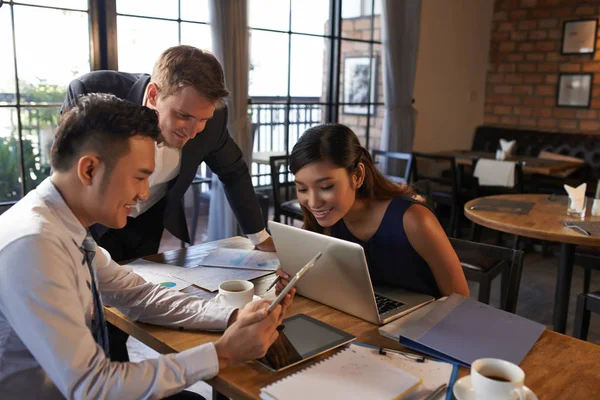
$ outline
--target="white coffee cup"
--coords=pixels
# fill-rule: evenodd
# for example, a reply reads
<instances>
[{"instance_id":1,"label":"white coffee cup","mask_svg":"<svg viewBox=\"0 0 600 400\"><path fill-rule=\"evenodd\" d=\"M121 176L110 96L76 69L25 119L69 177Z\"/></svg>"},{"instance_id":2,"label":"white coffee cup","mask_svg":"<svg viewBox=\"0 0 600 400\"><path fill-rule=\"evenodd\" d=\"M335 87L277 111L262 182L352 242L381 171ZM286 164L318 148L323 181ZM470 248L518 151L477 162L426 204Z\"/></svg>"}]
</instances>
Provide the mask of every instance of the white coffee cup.
<instances>
[{"instance_id":1,"label":"white coffee cup","mask_svg":"<svg viewBox=\"0 0 600 400\"><path fill-rule=\"evenodd\" d=\"M525 373L520 367L510 362L504 360L492 358L482 358L473 362L471 368L471 381L477 399L496 400L510 400L515 399L526 400L526 394L523 388L524 386Z\"/></svg>"},{"instance_id":2,"label":"white coffee cup","mask_svg":"<svg viewBox=\"0 0 600 400\"><path fill-rule=\"evenodd\" d=\"M254 285L252 282L244 280L229 280L222 282L219 286L219 292L215 298L215 302L233 307L242 308L247 304L252 301L254 293Z\"/></svg>"}]
</instances>

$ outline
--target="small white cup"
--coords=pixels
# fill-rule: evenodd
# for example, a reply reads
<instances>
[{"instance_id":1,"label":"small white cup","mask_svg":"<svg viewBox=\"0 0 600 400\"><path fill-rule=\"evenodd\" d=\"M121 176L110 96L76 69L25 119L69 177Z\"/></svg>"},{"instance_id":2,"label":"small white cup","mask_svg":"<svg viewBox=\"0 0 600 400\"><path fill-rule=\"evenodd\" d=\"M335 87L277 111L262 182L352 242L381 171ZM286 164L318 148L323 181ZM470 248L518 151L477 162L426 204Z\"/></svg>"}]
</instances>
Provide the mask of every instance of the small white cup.
<instances>
[{"instance_id":1,"label":"small white cup","mask_svg":"<svg viewBox=\"0 0 600 400\"><path fill-rule=\"evenodd\" d=\"M492 358L481 358L472 363L471 370L471 381L477 399L496 400L511 400L515 399L526 400L526 394L523 388L524 386L525 373L521 368L514 364L504 360Z\"/></svg>"},{"instance_id":2,"label":"small white cup","mask_svg":"<svg viewBox=\"0 0 600 400\"><path fill-rule=\"evenodd\" d=\"M239 308L241 309L247 304L252 301L254 293L254 285L252 282L244 280L230 280L222 282L219 286L219 292L215 298L215 302L225 305Z\"/></svg>"}]
</instances>

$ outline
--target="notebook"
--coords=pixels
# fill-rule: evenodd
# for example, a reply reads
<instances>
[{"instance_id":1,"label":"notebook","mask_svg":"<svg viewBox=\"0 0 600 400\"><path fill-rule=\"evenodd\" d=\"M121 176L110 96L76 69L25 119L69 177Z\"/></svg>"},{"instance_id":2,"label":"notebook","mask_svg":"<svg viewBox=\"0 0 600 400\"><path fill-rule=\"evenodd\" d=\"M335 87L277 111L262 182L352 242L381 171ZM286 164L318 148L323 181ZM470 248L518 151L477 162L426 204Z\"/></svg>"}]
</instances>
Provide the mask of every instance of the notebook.
<instances>
[{"instance_id":1,"label":"notebook","mask_svg":"<svg viewBox=\"0 0 600 400\"><path fill-rule=\"evenodd\" d=\"M415 315L409 314L409 320L400 319L378 329L381 335L397 340L400 344L426 354L468 367L475 359L487 357L503 359L519 365L546 328L541 324L456 294L452 294L444 300L431 303L419 310Z\"/></svg>"},{"instance_id":2,"label":"notebook","mask_svg":"<svg viewBox=\"0 0 600 400\"><path fill-rule=\"evenodd\" d=\"M357 350L354 346L350 346L324 360L261 389L260 396L263 400L292 400L341 398L349 400L376 399L384 399L389 400L400 399L414 390L422 383L421 379L367 352Z\"/></svg>"},{"instance_id":3,"label":"notebook","mask_svg":"<svg viewBox=\"0 0 600 400\"><path fill-rule=\"evenodd\" d=\"M458 365L442 361L426 358L424 362L417 362L399 354L388 352L384 355L379 355L379 348L360 343L354 343L349 346L358 351L368 353L373 355L400 368L405 371L421 378L422 382L417 388L406 395L402 400L422 400L438 388L441 384L447 384L448 388L444 396L438 396L437 400L453 400L452 387L458 376Z\"/></svg>"}]
</instances>

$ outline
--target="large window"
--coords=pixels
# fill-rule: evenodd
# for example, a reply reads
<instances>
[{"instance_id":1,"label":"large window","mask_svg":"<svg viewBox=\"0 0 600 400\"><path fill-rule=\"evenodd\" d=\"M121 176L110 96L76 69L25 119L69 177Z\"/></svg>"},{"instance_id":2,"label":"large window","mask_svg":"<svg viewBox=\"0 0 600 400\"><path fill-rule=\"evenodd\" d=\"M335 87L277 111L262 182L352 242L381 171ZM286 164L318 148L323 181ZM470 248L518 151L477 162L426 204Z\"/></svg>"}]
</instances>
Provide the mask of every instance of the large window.
<instances>
[{"instance_id":1,"label":"large window","mask_svg":"<svg viewBox=\"0 0 600 400\"><path fill-rule=\"evenodd\" d=\"M87 0L23 0L19 1L5 1L0 10L0 98L0 203L16 201L49 175L49 152L58 118L58 112L65 97L67 84L75 77L90 71L90 46L88 4Z\"/></svg>"},{"instance_id":2,"label":"large window","mask_svg":"<svg viewBox=\"0 0 600 400\"><path fill-rule=\"evenodd\" d=\"M208 11L208 0L116 0L118 51L118 70L136 73L144 72L151 73L154 63L162 52L169 47L181 44L188 44L199 48L211 50L212 44Z\"/></svg>"},{"instance_id":3,"label":"large window","mask_svg":"<svg viewBox=\"0 0 600 400\"><path fill-rule=\"evenodd\" d=\"M346 124L352 128L366 147L379 147L383 115L382 102L383 97L382 88L380 26L379 10L380 0L249 0L250 49L251 53L249 90L254 134L254 152L278 153L291 151L298 138L308 127L325 122L338 122ZM252 167L256 185L269 184L268 166L254 163Z\"/></svg>"},{"instance_id":4,"label":"large window","mask_svg":"<svg viewBox=\"0 0 600 400\"><path fill-rule=\"evenodd\" d=\"M14 0L4 2L0 9L0 172L0 202L15 202L49 174L49 150L66 88L70 80L93 69L117 69L128 72L151 72L157 56L169 46L187 44L210 50L212 46L207 0ZM383 114L382 72L380 32L379 0L248 0L250 36L250 109L253 125L255 152L289 152L302 132L312 125L325 122L339 122L349 125L369 149L379 147ZM268 166L253 164L254 184L259 185L269 184Z\"/></svg>"}]
</instances>

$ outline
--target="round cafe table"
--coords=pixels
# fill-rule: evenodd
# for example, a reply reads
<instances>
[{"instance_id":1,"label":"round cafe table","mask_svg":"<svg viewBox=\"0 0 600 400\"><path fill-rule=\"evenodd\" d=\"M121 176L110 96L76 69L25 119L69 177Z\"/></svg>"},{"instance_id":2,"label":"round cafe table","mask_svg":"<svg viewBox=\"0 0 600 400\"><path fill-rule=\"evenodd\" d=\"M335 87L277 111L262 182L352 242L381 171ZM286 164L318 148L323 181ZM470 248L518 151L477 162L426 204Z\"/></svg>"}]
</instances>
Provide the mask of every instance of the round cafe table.
<instances>
[{"instance_id":1,"label":"round cafe table","mask_svg":"<svg viewBox=\"0 0 600 400\"><path fill-rule=\"evenodd\" d=\"M587 236L575 230L567 228L562 224L565 219L572 220L566 213L567 207L564 196L549 198L548 194L512 194L491 196L474 199L465 204L464 211L466 217L475 223L485 227L503 232L531 238L561 243L561 248L556 283L553 322L554 331L565 333L571 282L575 249L577 245L600 247L600 235ZM527 214L521 214L488 210L481 204L478 210L476 205L484 199L499 199L535 203ZM600 217L590 217L591 204L588 203L586 215L582 221L600 221ZM475 209L470 208L475 205Z\"/></svg>"}]
</instances>

